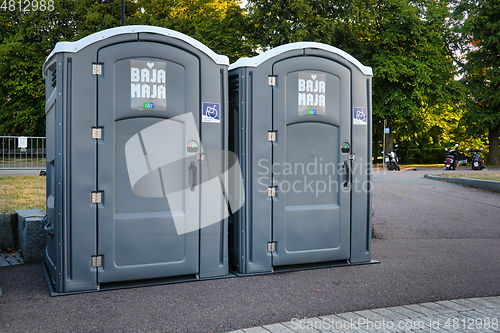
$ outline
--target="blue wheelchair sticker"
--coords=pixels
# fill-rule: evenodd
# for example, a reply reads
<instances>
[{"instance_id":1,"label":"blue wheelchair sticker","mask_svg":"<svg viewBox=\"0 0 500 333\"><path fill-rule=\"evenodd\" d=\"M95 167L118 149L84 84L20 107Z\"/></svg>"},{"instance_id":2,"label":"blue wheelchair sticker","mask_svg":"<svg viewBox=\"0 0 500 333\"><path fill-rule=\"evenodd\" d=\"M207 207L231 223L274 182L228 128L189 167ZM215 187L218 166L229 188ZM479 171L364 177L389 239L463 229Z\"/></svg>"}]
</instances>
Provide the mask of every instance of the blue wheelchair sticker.
<instances>
[{"instance_id":1,"label":"blue wheelchair sticker","mask_svg":"<svg viewBox=\"0 0 500 333\"><path fill-rule=\"evenodd\" d=\"M202 105L202 122L215 123L220 123L220 104L218 103L209 103L203 102Z\"/></svg>"},{"instance_id":2,"label":"blue wheelchair sticker","mask_svg":"<svg viewBox=\"0 0 500 333\"><path fill-rule=\"evenodd\" d=\"M353 124L358 125L367 125L367 108L355 107L354 106L353 114L354 118L353 120Z\"/></svg>"}]
</instances>

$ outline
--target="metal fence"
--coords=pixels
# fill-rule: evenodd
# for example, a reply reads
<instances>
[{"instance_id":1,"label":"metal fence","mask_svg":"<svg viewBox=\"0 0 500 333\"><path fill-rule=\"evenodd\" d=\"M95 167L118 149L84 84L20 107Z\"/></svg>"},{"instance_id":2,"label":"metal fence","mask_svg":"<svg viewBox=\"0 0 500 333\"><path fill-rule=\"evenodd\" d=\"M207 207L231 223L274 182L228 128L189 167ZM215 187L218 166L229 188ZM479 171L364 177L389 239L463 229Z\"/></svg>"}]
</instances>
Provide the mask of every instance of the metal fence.
<instances>
[{"instance_id":1,"label":"metal fence","mask_svg":"<svg viewBox=\"0 0 500 333\"><path fill-rule=\"evenodd\" d=\"M0 169L46 169L46 137L28 137L6 136L0 136Z\"/></svg>"}]
</instances>

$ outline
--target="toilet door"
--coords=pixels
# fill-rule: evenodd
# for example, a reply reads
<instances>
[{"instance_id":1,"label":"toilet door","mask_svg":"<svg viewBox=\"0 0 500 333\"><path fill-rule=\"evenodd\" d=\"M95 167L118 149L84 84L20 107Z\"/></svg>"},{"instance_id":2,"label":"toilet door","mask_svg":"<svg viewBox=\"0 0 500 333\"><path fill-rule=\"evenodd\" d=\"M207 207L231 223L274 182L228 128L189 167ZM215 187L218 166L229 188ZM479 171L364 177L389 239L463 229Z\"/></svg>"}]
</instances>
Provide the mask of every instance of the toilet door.
<instances>
[{"instance_id":1,"label":"toilet door","mask_svg":"<svg viewBox=\"0 0 500 333\"><path fill-rule=\"evenodd\" d=\"M275 248L273 255L273 266L291 265L345 260L349 258L350 240L350 194L351 186L349 178L350 166L349 154L342 151L342 145L350 145L350 111L351 105L350 88L350 70L333 61L311 56L303 56L282 60L273 65L273 74L276 78L276 85L273 89L273 129L276 133L277 140L273 146L273 185L277 191L273 201L272 231Z\"/></svg>"},{"instance_id":2,"label":"toilet door","mask_svg":"<svg viewBox=\"0 0 500 333\"><path fill-rule=\"evenodd\" d=\"M101 193L101 202L97 207L98 227L98 243L97 254L101 256L101 267L97 269L98 283L158 278L196 274L199 270L199 230L187 231L182 229L184 224L199 225L199 162L195 160L199 142L199 76L199 61L194 55L174 47L158 43L146 42L132 42L108 46L98 51L98 63L102 65L102 73L98 80L98 125L102 130L102 138L98 143L97 187Z\"/></svg>"}]
</instances>

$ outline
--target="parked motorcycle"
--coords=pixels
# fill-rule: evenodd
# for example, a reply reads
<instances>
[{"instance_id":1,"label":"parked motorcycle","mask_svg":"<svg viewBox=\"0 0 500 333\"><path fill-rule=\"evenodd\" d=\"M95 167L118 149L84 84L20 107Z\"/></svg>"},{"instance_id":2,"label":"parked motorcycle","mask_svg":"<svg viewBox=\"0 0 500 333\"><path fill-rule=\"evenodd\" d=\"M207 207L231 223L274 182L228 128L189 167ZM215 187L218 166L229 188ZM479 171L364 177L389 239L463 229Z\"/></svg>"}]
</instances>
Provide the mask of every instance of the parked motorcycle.
<instances>
[{"instance_id":1,"label":"parked motorcycle","mask_svg":"<svg viewBox=\"0 0 500 333\"><path fill-rule=\"evenodd\" d=\"M444 169L447 170L455 170L458 165L464 166L462 165L467 165L467 161L466 156L461 153L458 148L459 144L455 144L455 148L451 150L447 149L449 148L444 148L447 153L444 163L445 165Z\"/></svg>"},{"instance_id":2,"label":"parked motorcycle","mask_svg":"<svg viewBox=\"0 0 500 333\"><path fill-rule=\"evenodd\" d=\"M398 145L396 145L395 144L394 149L392 152L386 153L384 157L387 168L390 171L400 171L399 160L395 151L398 150Z\"/></svg>"},{"instance_id":3,"label":"parked motorcycle","mask_svg":"<svg viewBox=\"0 0 500 333\"><path fill-rule=\"evenodd\" d=\"M472 157L471 166L471 170L482 170L485 168L484 161L484 160L481 155L481 151L484 149L482 147L479 151L479 149L474 149L471 151ZM469 147L465 150L469 151Z\"/></svg>"}]
</instances>

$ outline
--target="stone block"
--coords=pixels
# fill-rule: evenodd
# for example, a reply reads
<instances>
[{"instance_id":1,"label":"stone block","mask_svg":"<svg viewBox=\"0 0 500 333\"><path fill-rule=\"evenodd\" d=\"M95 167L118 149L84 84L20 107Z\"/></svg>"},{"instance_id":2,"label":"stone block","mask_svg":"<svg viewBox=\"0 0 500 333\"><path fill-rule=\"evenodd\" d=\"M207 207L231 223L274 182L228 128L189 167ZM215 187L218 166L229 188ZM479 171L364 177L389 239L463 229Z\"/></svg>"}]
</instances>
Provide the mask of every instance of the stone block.
<instances>
[{"instance_id":1,"label":"stone block","mask_svg":"<svg viewBox=\"0 0 500 333\"><path fill-rule=\"evenodd\" d=\"M44 224L43 217L46 215L45 212L39 209L33 209L29 210L17 210L18 218L18 236L19 248L23 254L26 263L30 263L42 261L44 259L46 242L46 235L44 229Z\"/></svg>"},{"instance_id":2,"label":"stone block","mask_svg":"<svg viewBox=\"0 0 500 333\"><path fill-rule=\"evenodd\" d=\"M13 233L11 221L11 217L12 213L1 213L0 216L0 249L6 249L15 247L14 233Z\"/></svg>"}]
</instances>

